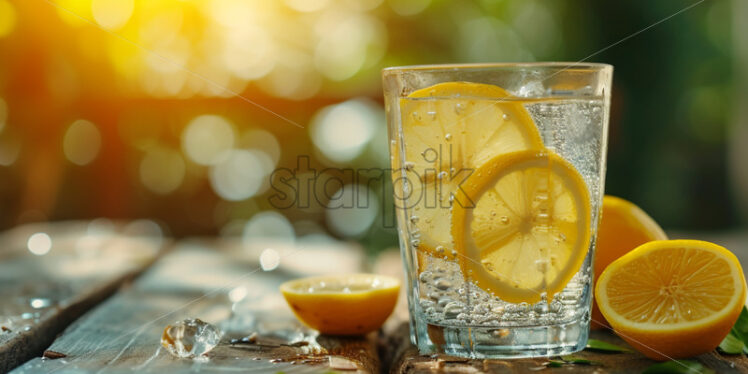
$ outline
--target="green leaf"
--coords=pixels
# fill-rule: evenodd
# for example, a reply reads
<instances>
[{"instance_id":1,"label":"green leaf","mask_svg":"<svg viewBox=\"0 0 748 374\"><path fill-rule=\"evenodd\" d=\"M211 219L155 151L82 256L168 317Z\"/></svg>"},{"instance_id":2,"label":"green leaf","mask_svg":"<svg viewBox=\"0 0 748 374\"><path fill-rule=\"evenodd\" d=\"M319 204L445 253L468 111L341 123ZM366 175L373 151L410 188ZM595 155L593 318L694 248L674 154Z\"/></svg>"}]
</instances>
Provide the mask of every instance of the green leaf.
<instances>
[{"instance_id":1,"label":"green leaf","mask_svg":"<svg viewBox=\"0 0 748 374\"><path fill-rule=\"evenodd\" d=\"M632 352L630 349L595 339L588 339L588 344L587 342L586 349L595 351L608 352Z\"/></svg>"},{"instance_id":2,"label":"green leaf","mask_svg":"<svg viewBox=\"0 0 748 374\"><path fill-rule=\"evenodd\" d=\"M642 374L715 374L714 370L705 367L700 363L696 361L684 360L673 360L652 365L643 371Z\"/></svg>"},{"instance_id":3,"label":"green leaf","mask_svg":"<svg viewBox=\"0 0 748 374\"><path fill-rule=\"evenodd\" d=\"M737 338L741 340L745 346L748 346L748 309L744 306L740 314L738 319L732 328L731 333Z\"/></svg>"},{"instance_id":4,"label":"green leaf","mask_svg":"<svg viewBox=\"0 0 748 374\"><path fill-rule=\"evenodd\" d=\"M597 365L602 363L594 361L593 361L580 357L572 355L564 355L566 356L561 356L561 359L567 363L582 365Z\"/></svg>"},{"instance_id":5,"label":"green leaf","mask_svg":"<svg viewBox=\"0 0 748 374\"><path fill-rule=\"evenodd\" d=\"M742 354L746 348L746 347L742 340L732 331L723 339L723 340L718 347L718 350L722 353L733 355Z\"/></svg>"},{"instance_id":6,"label":"green leaf","mask_svg":"<svg viewBox=\"0 0 748 374\"><path fill-rule=\"evenodd\" d=\"M545 362L545 366L550 367L562 367L565 363L564 361L552 360L551 360L546 363Z\"/></svg>"}]
</instances>

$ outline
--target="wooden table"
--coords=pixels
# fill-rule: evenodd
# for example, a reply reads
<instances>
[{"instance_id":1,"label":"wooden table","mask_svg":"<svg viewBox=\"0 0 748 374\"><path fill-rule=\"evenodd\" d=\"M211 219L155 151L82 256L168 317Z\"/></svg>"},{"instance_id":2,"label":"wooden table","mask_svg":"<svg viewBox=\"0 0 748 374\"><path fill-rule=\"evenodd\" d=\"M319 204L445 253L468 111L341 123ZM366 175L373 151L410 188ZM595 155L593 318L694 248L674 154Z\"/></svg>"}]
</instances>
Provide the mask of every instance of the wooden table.
<instances>
[{"instance_id":1,"label":"wooden table","mask_svg":"<svg viewBox=\"0 0 748 374\"><path fill-rule=\"evenodd\" d=\"M576 355L601 363L593 366L569 365L558 368L545 368L546 359L498 360L468 360L441 355L421 356L409 342L406 323L407 309L402 296L394 314L381 331L364 337L346 338L323 336L299 324L278 293L278 285L286 279L318 273L369 271L401 275L398 253L386 253L370 268L362 250L353 243L305 241L294 243L244 243L235 239L191 239L173 243L166 241L146 225L110 224L103 229L90 221L48 225L23 226L0 235L0 297L0 325L6 326L0 333L0 373L13 369L13 373L174 373L185 372L318 373L338 372L447 373L508 373L557 372L616 373L639 372L653 362L636 353L607 354L584 351ZM225 335L206 361L174 358L160 346L160 337L166 324L189 317L196 317L219 326ZM748 359L743 356L727 356L712 353L695 358L718 372L748 372ZM52 251L40 257L26 250L26 239L35 232L45 232L53 239ZM593 332L593 337L621 345L626 345L610 332Z\"/></svg>"}]
</instances>

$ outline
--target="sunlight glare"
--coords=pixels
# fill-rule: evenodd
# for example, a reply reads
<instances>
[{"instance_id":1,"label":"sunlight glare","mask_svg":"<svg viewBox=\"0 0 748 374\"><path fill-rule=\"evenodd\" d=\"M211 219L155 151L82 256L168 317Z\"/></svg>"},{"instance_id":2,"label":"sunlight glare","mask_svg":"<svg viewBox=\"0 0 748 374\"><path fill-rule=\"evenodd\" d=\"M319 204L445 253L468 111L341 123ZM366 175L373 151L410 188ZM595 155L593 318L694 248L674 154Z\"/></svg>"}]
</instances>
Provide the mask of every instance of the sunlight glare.
<instances>
[{"instance_id":1,"label":"sunlight glare","mask_svg":"<svg viewBox=\"0 0 748 374\"><path fill-rule=\"evenodd\" d=\"M93 0L91 4L91 8L94 18L99 25L108 30L117 30L124 26L132 16L134 8L134 0Z\"/></svg>"}]
</instances>

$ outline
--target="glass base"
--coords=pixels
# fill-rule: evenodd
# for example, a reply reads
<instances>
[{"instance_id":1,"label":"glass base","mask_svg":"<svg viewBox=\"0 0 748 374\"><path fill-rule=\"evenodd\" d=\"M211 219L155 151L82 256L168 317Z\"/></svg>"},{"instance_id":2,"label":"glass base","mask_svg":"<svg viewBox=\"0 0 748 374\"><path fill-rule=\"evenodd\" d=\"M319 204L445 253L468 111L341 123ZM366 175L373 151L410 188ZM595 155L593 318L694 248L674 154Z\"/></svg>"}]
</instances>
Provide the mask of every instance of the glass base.
<instances>
[{"instance_id":1,"label":"glass base","mask_svg":"<svg viewBox=\"0 0 748 374\"><path fill-rule=\"evenodd\" d=\"M424 321L416 321L416 334L411 330L412 340L416 341L420 354L444 353L453 356L480 359L502 358L500 359L554 356L575 353L585 348L589 333L589 322L578 321L561 324L537 326L471 326L450 326L430 324Z\"/></svg>"}]
</instances>

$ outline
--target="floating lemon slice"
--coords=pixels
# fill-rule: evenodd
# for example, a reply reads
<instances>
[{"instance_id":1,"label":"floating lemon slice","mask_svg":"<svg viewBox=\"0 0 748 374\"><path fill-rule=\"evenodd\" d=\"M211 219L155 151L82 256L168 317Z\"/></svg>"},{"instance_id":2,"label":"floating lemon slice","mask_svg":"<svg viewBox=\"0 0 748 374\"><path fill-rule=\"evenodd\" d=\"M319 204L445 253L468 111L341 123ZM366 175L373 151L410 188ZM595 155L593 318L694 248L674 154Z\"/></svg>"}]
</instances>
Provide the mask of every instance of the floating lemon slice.
<instances>
[{"instance_id":1,"label":"floating lemon slice","mask_svg":"<svg viewBox=\"0 0 748 374\"><path fill-rule=\"evenodd\" d=\"M506 301L516 303L524 302L531 303L540 301L543 293L550 299L564 288L583 263L590 244L590 198L585 182L572 165L549 150L541 151L522 151L496 157L483 165L464 184L456 196L453 208L451 231L463 273L482 289Z\"/></svg>"},{"instance_id":2,"label":"floating lemon slice","mask_svg":"<svg viewBox=\"0 0 748 374\"><path fill-rule=\"evenodd\" d=\"M371 274L352 274L304 278L285 282L280 287L281 292L296 316L305 324L325 334L338 335L361 335L378 329L392 312L397 301L400 283L397 279L386 276Z\"/></svg>"},{"instance_id":3,"label":"floating lemon slice","mask_svg":"<svg viewBox=\"0 0 748 374\"><path fill-rule=\"evenodd\" d=\"M454 258L449 229L450 209L454 193L459 189L459 185L477 168L497 155L521 150L542 149L543 144L535 124L522 104L509 99L513 96L498 86L465 82L450 82L439 84L413 92L406 98L401 99L402 130L405 143L403 146L410 190L404 201L410 210L413 228L420 234L418 248L431 254L450 259Z\"/></svg>"},{"instance_id":4,"label":"floating lemon slice","mask_svg":"<svg viewBox=\"0 0 748 374\"><path fill-rule=\"evenodd\" d=\"M603 200L603 205L601 218L597 232L594 267L595 283L607 266L614 261L644 243L655 240L666 240L667 236L660 226L643 210L631 202L614 196L606 195ZM591 328L596 329L608 326L607 322L600 312L596 300L593 304Z\"/></svg>"},{"instance_id":5,"label":"floating lemon slice","mask_svg":"<svg viewBox=\"0 0 748 374\"><path fill-rule=\"evenodd\" d=\"M401 99L401 109L405 156L410 170L422 179L433 180L442 171L449 173L452 169L459 170L463 168L474 169L489 159L499 154L528 149L542 149L543 143L534 123L521 102L511 101L513 96L498 86L465 82L449 82L439 84L413 92L406 98Z\"/></svg>"},{"instance_id":6,"label":"floating lemon slice","mask_svg":"<svg viewBox=\"0 0 748 374\"><path fill-rule=\"evenodd\" d=\"M595 291L595 295L599 308L615 331L627 342L648 357L658 360L684 358L708 352L716 348L728 333L740 314L745 302L746 292L743 271L736 257L725 248L712 243L695 240L661 240L649 242L638 247L609 265L599 278Z\"/></svg>"}]
</instances>

